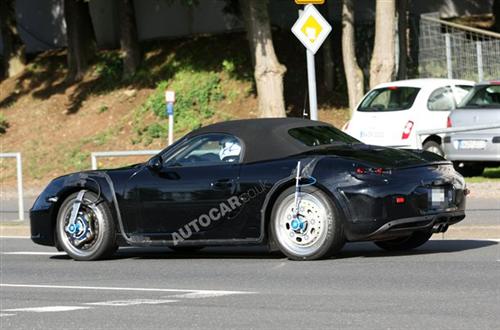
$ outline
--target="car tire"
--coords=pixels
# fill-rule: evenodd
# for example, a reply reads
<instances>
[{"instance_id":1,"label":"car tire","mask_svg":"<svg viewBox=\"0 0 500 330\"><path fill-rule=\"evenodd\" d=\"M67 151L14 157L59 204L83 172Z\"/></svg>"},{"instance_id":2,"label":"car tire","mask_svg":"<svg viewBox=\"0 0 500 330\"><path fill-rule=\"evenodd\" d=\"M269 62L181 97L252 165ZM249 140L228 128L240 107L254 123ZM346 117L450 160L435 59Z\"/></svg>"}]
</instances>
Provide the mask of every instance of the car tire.
<instances>
[{"instance_id":1,"label":"car tire","mask_svg":"<svg viewBox=\"0 0 500 330\"><path fill-rule=\"evenodd\" d=\"M485 167L481 165L477 164L463 164L463 166L459 166L462 164L457 162L458 163L454 163L455 168L457 172L458 172L465 177L469 177L480 176L483 174Z\"/></svg>"},{"instance_id":2,"label":"car tire","mask_svg":"<svg viewBox=\"0 0 500 330\"><path fill-rule=\"evenodd\" d=\"M374 242L377 246L385 250L390 251L405 251L413 249L418 247L424 244L430 239L432 235L432 231L418 231L413 233L409 236L395 239L382 241L378 241Z\"/></svg>"},{"instance_id":3,"label":"car tire","mask_svg":"<svg viewBox=\"0 0 500 330\"><path fill-rule=\"evenodd\" d=\"M96 204L91 204L99 197L92 192L87 191L84 196L74 227L70 228L69 222L71 215L73 205L76 200L78 193L72 194L65 199L60 208L58 214L56 224L57 239L61 247L71 258L81 261L89 261L103 259L110 257L117 250L115 230L115 225L109 207L106 202L101 201ZM71 229L74 233L69 233Z\"/></svg>"},{"instance_id":4,"label":"car tire","mask_svg":"<svg viewBox=\"0 0 500 330\"><path fill-rule=\"evenodd\" d=\"M292 260L314 260L326 258L331 256L338 252L343 247L345 240L342 221L333 202L324 192L317 188L311 186L301 188L300 197L300 208L301 216L296 218L294 215L295 205L295 187L290 187L280 194L273 206L270 222L270 226L269 231L274 242L282 253ZM299 218L303 226L294 231L291 223Z\"/></svg>"},{"instance_id":5,"label":"car tire","mask_svg":"<svg viewBox=\"0 0 500 330\"><path fill-rule=\"evenodd\" d=\"M423 150L427 151L432 152L439 155L439 156L444 157L445 154L441 144L438 143L434 141L426 141L423 146Z\"/></svg>"}]
</instances>

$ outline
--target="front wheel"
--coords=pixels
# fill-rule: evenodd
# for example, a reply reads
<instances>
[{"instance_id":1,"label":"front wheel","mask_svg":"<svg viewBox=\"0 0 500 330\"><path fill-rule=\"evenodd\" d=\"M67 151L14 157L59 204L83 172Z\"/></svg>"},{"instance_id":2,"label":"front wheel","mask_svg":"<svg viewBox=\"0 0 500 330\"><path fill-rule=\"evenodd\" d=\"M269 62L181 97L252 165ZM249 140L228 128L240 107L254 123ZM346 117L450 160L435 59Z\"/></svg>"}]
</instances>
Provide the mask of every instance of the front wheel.
<instances>
[{"instance_id":1,"label":"front wheel","mask_svg":"<svg viewBox=\"0 0 500 330\"><path fill-rule=\"evenodd\" d=\"M303 187L299 195L298 209L295 204L295 188L291 187L284 191L277 199L273 207L270 225L270 230L272 237L279 248L287 257L293 260L316 260L331 256L341 249L345 241L343 233L342 222L331 199L323 192L317 188L311 187Z\"/></svg>"},{"instance_id":2,"label":"front wheel","mask_svg":"<svg viewBox=\"0 0 500 330\"><path fill-rule=\"evenodd\" d=\"M390 251L404 251L413 249L418 247L424 244L430 239L432 235L432 231L419 231L413 233L409 236L404 237L395 239L382 241L378 241L374 242L377 246L385 250Z\"/></svg>"},{"instance_id":3,"label":"front wheel","mask_svg":"<svg viewBox=\"0 0 500 330\"><path fill-rule=\"evenodd\" d=\"M88 261L102 259L108 257L114 253L117 248L115 240L115 226L108 205L104 202L93 204L97 197L93 192L86 192L77 214L74 223L70 223L72 211L76 201L78 193L72 194L65 200L61 206L58 214L56 228L58 241L62 249L72 258L76 260Z\"/></svg>"}]
</instances>

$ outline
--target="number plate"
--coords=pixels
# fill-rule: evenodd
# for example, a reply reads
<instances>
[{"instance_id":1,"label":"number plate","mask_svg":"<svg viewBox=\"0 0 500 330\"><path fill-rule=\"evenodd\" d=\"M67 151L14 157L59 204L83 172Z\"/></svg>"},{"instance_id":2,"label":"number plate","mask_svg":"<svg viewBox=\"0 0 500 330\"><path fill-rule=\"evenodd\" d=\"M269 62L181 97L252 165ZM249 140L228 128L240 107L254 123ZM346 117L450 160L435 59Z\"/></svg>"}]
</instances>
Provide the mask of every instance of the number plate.
<instances>
[{"instance_id":1,"label":"number plate","mask_svg":"<svg viewBox=\"0 0 500 330\"><path fill-rule=\"evenodd\" d=\"M376 131L361 131L360 133L360 137L361 139L366 138L384 138L384 132Z\"/></svg>"},{"instance_id":2,"label":"number plate","mask_svg":"<svg viewBox=\"0 0 500 330\"><path fill-rule=\"evenodd\" d=\"M431 195L431 200L432 204L437 204L444 203L445 199L445 189L441 188L432 188Z\"/></svg>"},{"instance_id":3,"label":"number plate","mask_svg":"<svg viewBox=\"0 0 500 330\"><path fill-rule=\"evenodd\" d=\"M459 143L459 149L485 149L486 147L486 141L484 140L460 140Z\"/></svg>"}]
</instances>

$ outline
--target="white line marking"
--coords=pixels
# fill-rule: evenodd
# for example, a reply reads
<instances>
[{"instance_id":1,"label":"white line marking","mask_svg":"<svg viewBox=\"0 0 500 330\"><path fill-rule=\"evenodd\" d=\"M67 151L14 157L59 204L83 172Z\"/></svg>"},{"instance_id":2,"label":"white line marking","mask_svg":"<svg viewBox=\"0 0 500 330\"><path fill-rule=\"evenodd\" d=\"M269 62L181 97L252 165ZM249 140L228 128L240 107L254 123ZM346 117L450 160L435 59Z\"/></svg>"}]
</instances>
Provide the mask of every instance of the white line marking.
<instances>
[{"instance_id":1,"label":"white line marking","mask_svg":"<svg viewBox=\"0 0 500 330\"><path fill-rule=\"evenodd\" d=\"M32 238L28 236L14 236L4 235L6 236L0 235L0 239L28 239Z\"/></svg>"},{"instance_id":2,"label":"white line marking","mask_svg":"<svg viewBox=\"0 0 500 330\"><path fill-rule=\"evenodd\" d=\"M470 240L477 241L485 241L500 242L500 238L473 238L475 237L469 238L462 238L464 237L459 238L455 238L451 237L451 238L445 236L444 239L440 237L432 237L431 240L440 240L438 241L445 240L453 240L472 241Z\"/></svg>"},{"instance_id":3,"label":"white line marking","mask_svg":"<svg viewBox=\"0 0 500 330\"><path fill-rule=\"evenodd\" d=\"M30 288L62 289L83 290L97 290L120 291L132 291L155 292L189 292L202 294L216 294L221 295L244 294L253 294L257 292L243 291L236 291L214 290L204 290L182 289L174 289L152 288L141 288L119 287L108 287L86 286L74 286L52 285L19 284L10 284L0 283L0 287L7 287Z\"/></svg>"},{"instance_id":4,"label":"white line marking","mask_svg":"<svg viewBox=\"0 0 500 330\"><path fill-rule=\"evenodd\" d=\"M222 292L208 292L201 291L197 292L192 292L184 294L180 294L169 296L166 297L172 298L195 299L202 298L206 298L217 297L227 295L226 293Z\"/></svg>"},{"instance_id":5,"label":"white line marking","mask_svg":"<svg viewBox=\"0 0 500 330\"><path fill-rule=\"evenodd\" d=\"M130 299L128 300L119 300L109 301L99 302L89 303L85 303L85 305L100 306L129 306L138 305L149 304L147 305L162 304L176 302L179 300L165 299Z\"/></svg>"},{"instance_id":6,"label":"white line marking","mask_svg":"<svg viewBox=\"0 0 500 330\"><path fill-rule=\"evenodd\" d=\"M3 311L6 312L35 312L39 313L48 312L60 312L78 310L85 309L89 309L92 307L78 306L47 306L45 307L37 307L25 308L7 309Z\"/></svg>"},{"instance_id":7,"label":"white line marking","mask_svg":"<svg viewBox=\"0 0 500 330\"><path fill-rule=\"evenodd\" d=\"M7 313L0 313L0 317L3 317L14 316L17 314Z\"/></svg>"},{"instance_id":8,"label":"white line marking","mask_svg":"<svg viewBox=\"0 0 500 330\"><path fill-rule=\"evenodd\" d=\"M13 252L2 252L3 255L45 255L53 256L58 255L68 255L64 252L55 252L57 251L51 252L41 252L23 251L15 251Z\"/></svg>"}]
</instances>

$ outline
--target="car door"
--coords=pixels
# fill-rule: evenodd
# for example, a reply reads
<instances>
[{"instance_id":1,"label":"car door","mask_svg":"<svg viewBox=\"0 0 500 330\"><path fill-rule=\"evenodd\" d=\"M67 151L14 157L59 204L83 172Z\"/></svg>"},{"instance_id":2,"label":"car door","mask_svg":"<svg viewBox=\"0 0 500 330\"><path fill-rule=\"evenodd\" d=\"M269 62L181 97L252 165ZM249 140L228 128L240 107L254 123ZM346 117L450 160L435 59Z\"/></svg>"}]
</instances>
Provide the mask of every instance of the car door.
<instances>
[{"instance_id":1,"label":"car door","mask_svg":"<svg viewBox=\"0 0 500 330\"><path fill-rule=\"evenodd\" d=\"M239 162L241 155L241 144L237 138L223 134L207 134L189 139L173 153L162 159L162 166L156 169L147 166L133 178L135 184L140 207L140 216L136 227L138 231L146 236L162 236L178 232L185 226L194 221L195 225L190 225L190 239L219 239L216 228L221 228L228 217L220 217L214 221L206 221L206 215L212 215L211 210L220 208L220 203L225 203L238 194L238 186ZM203 223L196 222L203 215Z\"/></svg>"}]
</instances>

